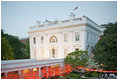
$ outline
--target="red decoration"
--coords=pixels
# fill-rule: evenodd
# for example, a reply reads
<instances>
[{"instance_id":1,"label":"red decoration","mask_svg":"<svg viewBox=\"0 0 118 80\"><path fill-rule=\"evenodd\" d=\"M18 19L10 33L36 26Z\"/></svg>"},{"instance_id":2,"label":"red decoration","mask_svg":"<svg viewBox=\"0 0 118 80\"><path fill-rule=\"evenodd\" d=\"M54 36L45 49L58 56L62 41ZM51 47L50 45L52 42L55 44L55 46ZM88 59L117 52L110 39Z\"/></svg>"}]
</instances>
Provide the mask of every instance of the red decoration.
<instances>
[{"instance_id":1,"label":"red decoration","mask_svg":"<svg viewBox=\"0 0 118 80\"><path fill-rule=\"evenodd\" d=\"M28 72L24 71L26 72L25 74L23 69L21 72L21 75L18 74L18 72L11 72L6 75L8 76L3 76L0 78L5 79L20 79L18 78L27 79L36 79L45 78L52 77L56 75L57 76L64 76L70 73L71 72L73 71L71 70L78 69L83 69L89 71L102 72L106 73L105 72L111 73L115 73L118 71L107 71L103 70L105 71L101 70L99 70L84 68L80 67L72 68L71 65L65 65L64 67L60 67L58 64L58 66L50 67L52 66L48 67L45 67L41 68L41 75L43 76L39 77L39 70L38 69L34 71L32 70L28 70Z\"/></svg>"}]
</instances>

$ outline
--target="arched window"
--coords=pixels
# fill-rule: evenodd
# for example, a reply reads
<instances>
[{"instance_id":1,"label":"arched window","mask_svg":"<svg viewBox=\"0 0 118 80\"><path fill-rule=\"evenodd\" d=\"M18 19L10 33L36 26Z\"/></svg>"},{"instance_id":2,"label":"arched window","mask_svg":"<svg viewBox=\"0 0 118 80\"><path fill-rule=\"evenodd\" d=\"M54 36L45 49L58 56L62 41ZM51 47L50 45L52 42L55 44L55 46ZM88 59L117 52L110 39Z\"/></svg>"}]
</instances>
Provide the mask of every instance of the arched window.
<instances>
[{"instance_id":1,"label":"arched window","mask_svg":"<svg viewBox=\"0 0 118 80\"><path fill-rule=\"evenodd\" d=\"M57 42L57 38L54 36L53 35L50 39L50 43L54 43Z\"/></svg>"},{"instance_id":2,"label":"arched window","mask_svg":"<svg viewBox=\"0 0 118 80\"><path fill-rule=\"evenodd\" d=\"M41 36L41 41L42 45L44 42L44 38L45 37Z\"/></svg>"},{"instance_id":3,"label":"arched window","mask_svg":"<svg viewBox=\"0 0 118 80\"><path fill-rule=\"evenodd\" d=\"M76 32L75 35L75 40L78 41L79 41L79 32Z\"/></svg>"},{"instance_id":4,"label":"arched window","mask_svg":"<svg viewBox=\"0 0 118 80\"><path fill-rule=\"evenodd\" d=\"M66 32L64 35L64 42L67 42L68 40L68 34Z\"/></svg>"}]
</instances>

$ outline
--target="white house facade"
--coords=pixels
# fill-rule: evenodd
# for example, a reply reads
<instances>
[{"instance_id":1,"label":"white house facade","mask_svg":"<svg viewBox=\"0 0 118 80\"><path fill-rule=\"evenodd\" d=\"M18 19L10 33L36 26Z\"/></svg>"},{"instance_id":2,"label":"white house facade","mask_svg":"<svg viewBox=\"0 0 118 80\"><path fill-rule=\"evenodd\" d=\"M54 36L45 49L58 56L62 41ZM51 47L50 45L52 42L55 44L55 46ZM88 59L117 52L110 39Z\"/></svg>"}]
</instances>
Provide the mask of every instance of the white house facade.
<instances>
[{"instance_id":1,"label":"white house facade","mask_svg":"<svg viewBox=\"0 0 118 80\"><path fill-rule=\"evenodd\" d=\"M30 47L30 58L33 59L41 60L50 59L62 59L66 57L68 53L72 52L76 50L84 50L88 51L88 54L91 55L91 50L95 44L96 44L99 39L99 35L100 36L102 32L101 30L101 26L100 26L87 17L85 16L84 16L80 18L75 18L75 16L72 12L69 16L70 18L68 20L58 21L51 22L47 21L45 23L41 24L37 20L36 25L30 27L29 33Z\"/></svg>"}]
</instances>

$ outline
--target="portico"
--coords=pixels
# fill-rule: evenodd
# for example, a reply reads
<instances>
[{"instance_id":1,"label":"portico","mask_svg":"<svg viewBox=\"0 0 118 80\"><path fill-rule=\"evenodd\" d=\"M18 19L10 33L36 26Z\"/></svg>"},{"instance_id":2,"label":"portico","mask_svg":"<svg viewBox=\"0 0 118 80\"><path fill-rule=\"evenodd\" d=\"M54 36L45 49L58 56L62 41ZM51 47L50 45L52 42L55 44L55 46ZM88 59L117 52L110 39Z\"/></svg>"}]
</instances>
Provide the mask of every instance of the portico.
<instances>
[{"instance_id":1,"label":"portico","mask_svg":"<svg viewBox=\"0 0 118 80\"><path fill-rule=\"evenodd\" d=\"M19 76L20 79L24 79L22 78L27 74L25 73L35 72L38 76L39 77L41 78L43 74L42 73L42 69L43 71L44 67L46 67L46 71L48 71L48 68L52 66L56 66L57 65L62 66L65 64L63 62L65 61L61 59L49 60L33 60L27 59L25 60L16 60L2 61L2 70L1 73L3 78L3 76L6 77L4 76L8 77L8 76L11 72L13 74L15 71L15 75Z\"/></svg>"}]
</instances>

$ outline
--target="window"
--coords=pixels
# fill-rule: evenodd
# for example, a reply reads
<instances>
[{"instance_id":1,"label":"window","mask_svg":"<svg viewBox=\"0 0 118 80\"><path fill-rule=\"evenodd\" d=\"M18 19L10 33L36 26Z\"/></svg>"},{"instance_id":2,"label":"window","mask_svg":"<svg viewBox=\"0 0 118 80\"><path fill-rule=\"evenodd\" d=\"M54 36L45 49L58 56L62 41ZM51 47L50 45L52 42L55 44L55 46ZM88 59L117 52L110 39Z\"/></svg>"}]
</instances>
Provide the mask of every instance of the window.
<instances>
[{"instance_id":1,"label":"window","mask_svg":"<svg viewBox=\"0 0 118 80\"><path fill-rule=\"evenodd\" d=\"M45 52L43 48L41 50L41 56L44 57L45 57Z\"/></svg>"},{"instance_id":2,"label":"window","mask_svg":"<svg viewBox=\"0 0 118 80\"><path fill-rule=\"evenodd\" d=\"M79 48L74 49L77 51L79 51Z\"/></svg>"},{"instance_id":3,"label":"window","mask_svg":"<svg viewBox=\"0 0 118 80\"><path fill-rule=\"evenodd\" d=\"M36 38L34 36L33 41L35 45L36 43Z\"/></svg>"},{"instance_id":4,"label":"window","mask_svg":"<svg viewBox=\"0 0 118 80\"><path fill-rule=\"evenodd\" d=\"M50 39L50 43L54 43L57 42L57 38L54 36L53 35Z\"/></svg>"},{"instance_id":5,"label":"window","mask_svg":"<svg viewBox=\"0 0 118 80\"><path fill-rule=\"evenodd\" d=\"M55 58L55 49L52 49L52 57Z\"/></svg>"},{"instance_id":6,"label":"window","mask_svg":"<svg viewBox=\"0 0 118 80\"><path fill-rule=\"evenodd\" d=\"M77 31L75 34L75 41L79 41L79 33Z\"/></svg>"},{"instance_id":7,"label":"window","mask_svg":"<svg viewBox=\"0 0 118 80\"><path fill-rule=\"evenodd\" d=\"M53 38L52 41L54 43L57 41Z\"/></svg>"},{"instance_id":8,"label":"window","mask_svg":"<svg viewBox=\"0 0 118 80\"><path fill-rule=\"evenodd\" d=\"M87 32L87 40L89 43L89 32Z\"/></svg>"},{"instance_id":9,"label":"window","mask_svg":"<svg viewBox=\"0 0 118 80\"><path fill-rule=\"evenodd\" d=\"M41 41L42 45L44 42L44 38L45 37L41 36Z\"/></svg>"},{"instance_id":10,"label":"window","mask_svg":"<svg viewBox=\"0 0 118 80\"><path fill-rule=\"evenodd\" d=\"M67 42L68 40L68 34L66 32L64 35L64 42Z\"/></svg>"}]
</instances>

